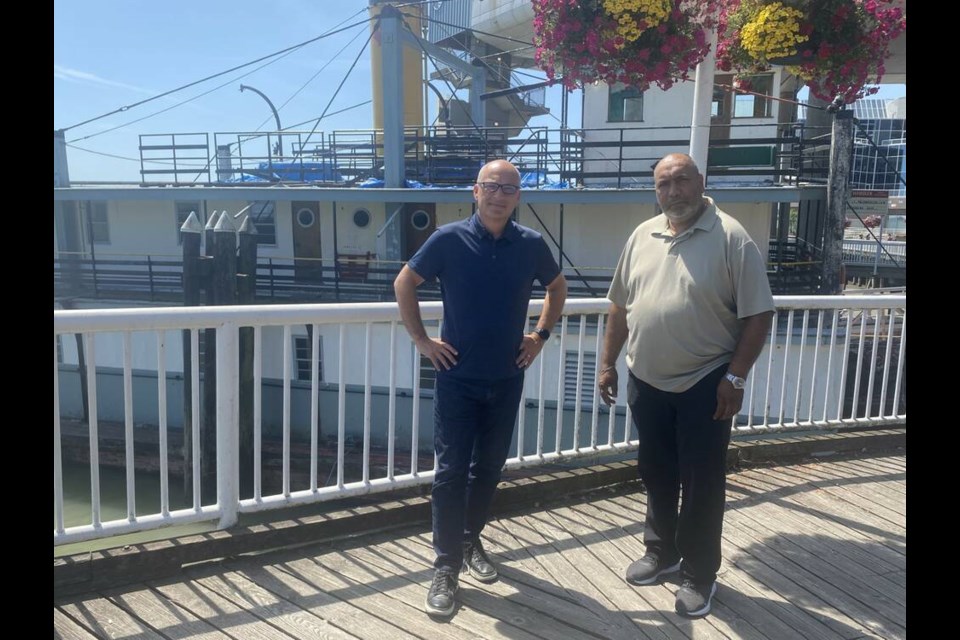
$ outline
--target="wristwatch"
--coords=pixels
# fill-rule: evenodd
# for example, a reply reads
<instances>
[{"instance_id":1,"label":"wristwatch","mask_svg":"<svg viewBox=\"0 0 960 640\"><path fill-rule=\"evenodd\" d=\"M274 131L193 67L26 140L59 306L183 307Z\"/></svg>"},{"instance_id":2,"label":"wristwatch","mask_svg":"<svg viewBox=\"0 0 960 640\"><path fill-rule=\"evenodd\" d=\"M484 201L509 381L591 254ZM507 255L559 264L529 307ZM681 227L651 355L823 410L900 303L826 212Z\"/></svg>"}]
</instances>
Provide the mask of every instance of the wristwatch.
<instances>
[{"instance_id":1,"label":"wristwatch","mask_svg":"<svg viewBox=\"0 0 960 640\"><path fill-rule=\"evenodd\" d=\"M746 384L746 380L733 374L728 372L724 376L732 385L735 389L740 390L744 389Z\"/></svg>"},{"instance_id":2,"label":"wristwatch","mask_svg":"<svg viewBox=\"0 0 960 640\"><path fill-rule=\"evenodd\" d=\"M539 328L534 330L534 332L543 342L547 341L551 334L550 331L544 328Z\"/></svg>"}]
</instances>

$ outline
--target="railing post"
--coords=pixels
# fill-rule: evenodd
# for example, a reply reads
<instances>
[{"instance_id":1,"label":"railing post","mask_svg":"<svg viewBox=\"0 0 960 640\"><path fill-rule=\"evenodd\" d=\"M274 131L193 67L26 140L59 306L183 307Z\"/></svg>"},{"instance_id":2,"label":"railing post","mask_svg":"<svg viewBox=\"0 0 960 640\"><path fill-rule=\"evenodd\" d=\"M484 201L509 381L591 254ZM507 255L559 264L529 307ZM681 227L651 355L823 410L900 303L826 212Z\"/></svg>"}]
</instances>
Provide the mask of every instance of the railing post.
<instances>
[{"instance_id":1,"label":"railing post","mask_svg":"<svg viewBox=\"0 0 960 640\"><path fill-rule=\"evenodd\" d=\"M238 326L233 322L224 324L216 330L216 387L217 411L216 415L217 465L217 498L220 515L218 528L223 529L233 526L238 521L239 493L238 460L239 456L238 417L239 375Z\"/></svg>"}]
</instances>

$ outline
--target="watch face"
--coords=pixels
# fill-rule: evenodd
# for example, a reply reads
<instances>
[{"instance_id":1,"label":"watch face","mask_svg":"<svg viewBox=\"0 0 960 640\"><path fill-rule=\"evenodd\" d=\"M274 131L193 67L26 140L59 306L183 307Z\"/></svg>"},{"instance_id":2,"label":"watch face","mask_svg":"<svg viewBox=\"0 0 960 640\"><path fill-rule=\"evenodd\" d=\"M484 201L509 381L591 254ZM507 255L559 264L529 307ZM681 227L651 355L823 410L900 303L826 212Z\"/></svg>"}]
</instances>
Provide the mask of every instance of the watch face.
<instances>
[{"instance_id":1,"label":"watch face","mask_svg":"<svg viewBox=\"0 0 960 640\"><path fill-rule=\"evenodd\" d=\"M725 377L731 383L734 388L740 390L745 388L745 379L739 377L729 373Z\"/></svg>"},{"instance_id":2,"label":"watch face","mask_svg":"<svg viewBox=\"0 0 960 640\"><path fill-rule=\"evenodd\" d=\"M550 337L550 333L549 330L543 329L539 329L535 331L535 332L541 339L545 341Z\"/></svg>"}]
</instances>

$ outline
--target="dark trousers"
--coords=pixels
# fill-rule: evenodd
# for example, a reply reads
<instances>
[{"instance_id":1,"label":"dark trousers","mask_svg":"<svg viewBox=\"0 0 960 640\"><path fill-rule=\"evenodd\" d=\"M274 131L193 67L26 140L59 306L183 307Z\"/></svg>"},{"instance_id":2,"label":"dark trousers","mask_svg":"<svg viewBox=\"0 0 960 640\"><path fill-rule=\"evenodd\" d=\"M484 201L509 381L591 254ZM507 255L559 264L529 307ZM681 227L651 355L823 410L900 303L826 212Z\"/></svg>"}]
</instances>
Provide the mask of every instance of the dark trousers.
<instances>
[{"instance_id":1,"label":"dark trousers","mask_svg":"<svg viewBox=\"0 0 960 640\"><path fill-rule=\"evenodd\" d=\"M639 436L638 472L647 490L647 505L644 542L647 550L670 562L682 558L682 574L698 583L714 582L721 563L721 538L725 499L726 453L731 434L732 420L713 420L717 387L728 366L723 365L710 373L691 388L679 394L661 391L630 375L627 398Z\"/></svg>"},{"instance_id":2,"label":"dark trousers","mask_svg":"<svg viewBox=\"0 0 960 640\"><path fill-rule=\"evenodd\" d=\"M458 568L462 565L463 541L477 539L486 522L490 506L511 442L519 404L523 390L524 375L492 382L463 380L440 374L435 389L435 448L437 467L432 491L433 544L437 557L433 566Z\"/></svg>"}]
</instances>

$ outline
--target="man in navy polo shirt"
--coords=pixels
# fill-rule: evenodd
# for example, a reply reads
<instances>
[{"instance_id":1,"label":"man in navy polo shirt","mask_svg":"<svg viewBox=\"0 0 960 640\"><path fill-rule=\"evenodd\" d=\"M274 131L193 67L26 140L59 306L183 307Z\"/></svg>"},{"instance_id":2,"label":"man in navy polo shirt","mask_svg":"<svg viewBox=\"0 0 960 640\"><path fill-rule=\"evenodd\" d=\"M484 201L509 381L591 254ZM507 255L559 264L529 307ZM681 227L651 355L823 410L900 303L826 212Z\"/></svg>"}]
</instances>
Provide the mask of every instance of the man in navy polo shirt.
<instances>
[{"instance_id":1,"label":"man in navy polo shirt","mask_svg":"<svg viewBox=\"0 0 960 640\"><path fill-rule=\"evenodd\" d=\"M436 553L435 570L425 607L428 614L446 616L453 614L460 568L482 582L495 581L499 575L484 551L479 537L506 459L523 390L524 373L543 348L550 331L561 314L567 291L567 283L542 235L509 219L520 200L520 174L508 161L497 160L484 165L472 190L478 207L471 218L439 227L402 269L394 285L401 316L420 353L428 357L437 370L435 393L435 447L437 466L432 492L433 545ZM423 327L416 290L421 282L439 278L444 312L441 338L430 338ZM524 335L534 279L546 287L545 303L535 331Z\"/></svg>"}]
</instances>

